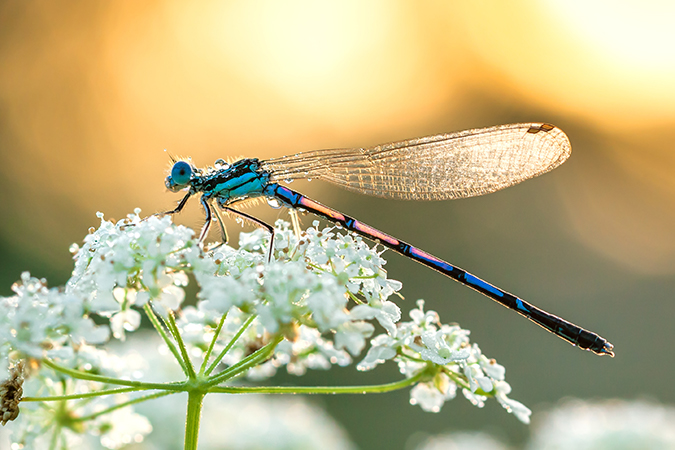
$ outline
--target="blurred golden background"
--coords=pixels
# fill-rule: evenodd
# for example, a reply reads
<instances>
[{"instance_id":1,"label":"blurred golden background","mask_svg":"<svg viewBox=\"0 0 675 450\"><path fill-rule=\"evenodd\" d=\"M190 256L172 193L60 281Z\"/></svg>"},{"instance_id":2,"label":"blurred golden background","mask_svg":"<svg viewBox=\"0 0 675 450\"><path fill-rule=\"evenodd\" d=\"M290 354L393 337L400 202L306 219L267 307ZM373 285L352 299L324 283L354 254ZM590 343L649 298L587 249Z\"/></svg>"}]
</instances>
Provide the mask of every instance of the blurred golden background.
<instances>
[{"instance_id":1,"label":"blurred golden background","mask_svg":"<svg viewBox=\"0 0 675 450\"><path fill-rule=\"evenodd\" d=\"M76 2L5 1L0 4L0 180L2 204L0 227L0 294L9 296L11 283L25 270L48 278L50 285L64 284L72 267L68 246L83 239L88 227L97 225L96 210L118 219L140 206L145 214L171 209L180 197L167 192L163 183L170 160L164 151L191 157L198 166L235 155L267 158L311 149L372 145L405 138L520 121L549 121L566 131L574 147L571 160L552 173L490 196L440 203L412 203L362 197L318 182L293 184L299 191L435 254L546 309L601 334L615 344L616 359L583 353L485 298L433 272L388 252L389 277L403 281L407 305L421 297L447 321L458 321L489 356L506 366L514 397L534 409L568 396L587 398L648 398L675 403L670 383L674 366L675 210L675 3L664 1L425 1L317 2L297 0L111 2L88 0ZM360 448L410 448L426 433L465 429L490 431L518 444L529 431L494 403L479 411L459 397L434 416L408 404L408 391L378 396L313 398L341 422ZM359 375L351 368L278 381L323 384L379 382L397 379L396 367ZM196 201L177 220L197 228L203 219ZM264 205L250 211L268 221L289 216Z\"/></svg>"}]
</instances>

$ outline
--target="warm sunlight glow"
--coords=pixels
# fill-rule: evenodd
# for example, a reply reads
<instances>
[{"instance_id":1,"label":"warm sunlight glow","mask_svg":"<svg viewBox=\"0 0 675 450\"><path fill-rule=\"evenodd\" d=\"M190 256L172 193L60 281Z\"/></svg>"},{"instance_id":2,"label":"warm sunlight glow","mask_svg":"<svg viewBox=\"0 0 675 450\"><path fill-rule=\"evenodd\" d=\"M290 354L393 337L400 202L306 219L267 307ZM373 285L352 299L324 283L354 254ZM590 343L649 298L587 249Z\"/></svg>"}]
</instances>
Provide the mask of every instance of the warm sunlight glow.
<instances>
[{"instance_id":1,"label":"warm sunlight glow","mask_svg":"<svg viewBox=\"0 0 675 450\"><path fill-rule=\"evenodd\" d=\"M595 47L607 57L627 70L644 71L666 70L671 72L675 71L675 2L667 0L616 1L608 0L587 1L581 0L568 0L563 2L557 1L548 1L549 6L557 11L558 19L565 22L591 46Z\"/></svg>"},{"instance_id":2,"label":"warm sunlight glow","mask_svg":"<svg viewBox=\"0 0 675 450\"><path fill-rule=\"evenodd\" d=\"M242 76L260 78L268 83L296 89L323 87L327 78L331 79L337 75L349 75L344 73L366 49L360 34L366 28L380 43L392 27L392 15L372 4L361 6L357 3L347 2L338 4L297 0L289 2L243 2L220 5L221 11L214 15L212 32L217 44L227 56L235 59L233 66ZM364 22L357 26L348 21L349 17L358 17Z\"/></svg>"},{"instance_id":3,"label":"warm sunlight glow","mask_svg":"<svg viewBox=\"0 0 675 450\"><path fill-rule=\"evenodd\" d=\"M279 102L283 110L275 116L278 121L288 114L310 115L314 120L330 122L336 117L353 119L348 125L352 129L367 120L371 127L382 121L403 120L408 121L411 113L420 118L432 113L447 99L447 91L452 89L450 82L438 90L438 83L447 80L447 74L437 68L432 51L427 51L420 30L410 29L403 33L408 12L405 5L385 1L363 2L352 0L333 2L251 0L244 2L208 2L192 3L176 2L167 7L167 23L191 62L178 68L189 83L199 83L208 89L207 98L222 97L224 104L230 96L239 96L242 88L251 89L252 94L270 103ZM202 66L206 62L211 70L200 74L192 70L190 66ZM148 71L144 69L134 75L139 80L147 76ZM383 116L381 110L384 103L391 103ZM148 63L138 61L142 68Z\"/></svg>"},{"instance_id":4,"label":"warm sunlight glow","mask_svg":"<svg viewBox=\"0 0 675 450\"><path fill-rule=\"evenodd\" d=\"M675 119L675 27L673 23L675 3L662 1L606 1L586 2L579 0L562 2L556 1L515 0L510 2L475 2L461 3L465 20L465 32L477 54L499 73L499 79L512 84L519 98L527 98L545 108L552 108L560 113L577 114L594 123L607 128L636 129L664 125Z\"/></svg>"}]
</instances>

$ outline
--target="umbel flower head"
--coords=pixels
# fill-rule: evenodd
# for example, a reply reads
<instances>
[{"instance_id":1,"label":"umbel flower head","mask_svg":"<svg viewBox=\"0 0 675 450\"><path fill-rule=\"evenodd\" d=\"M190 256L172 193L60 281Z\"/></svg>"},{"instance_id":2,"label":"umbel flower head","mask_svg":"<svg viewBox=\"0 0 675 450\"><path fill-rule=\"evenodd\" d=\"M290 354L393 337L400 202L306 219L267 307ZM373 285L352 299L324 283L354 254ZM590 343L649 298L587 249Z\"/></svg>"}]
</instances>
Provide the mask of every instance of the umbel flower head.
<instances>
[{"instance_id":1,"label":"umbel flower head","mask_svg":"<svg viewBox=\"0 0 675 450\"><path fill-rule=\"evenodd\" d=\"M382 392L412 386L410 402L435 413L459 391L479 408L491 396L523 422L529 422L530 410L507 396L511 388L504 380L505 368L483 355L477 345L469 342L469 332L456 325L444 325L436 312L425 310L421 300L409 314L410 321L401 321L401 311L395 302L402 283L387 278L381 249L367 244L358 236L315 224L300 234L283 221L276 221L271 262L267 258L270 235L262 230L241 234L238 249L223 244L205 252L190 229L172 223L170 216L141 218L138 210L116 224L99 214L100 226L90 232L81 246L73 246L75 269L65 288L53 289L26 273L13 287L15 296L0 299L0 351L5 371L19 361L30 361L32 367L24 401L40 401L49 406L29 413L17 441L25 444L41 437L39 430L57 432L72 440L87 432L101 435L101 442L112 449L139 439L152 428L143 420L115 422L118 411L146 399L190 390L202 395L219 392L330 393ZM358 357L358 370L371 370L390 359L397 364L403 377L399 382L355 389L345 386L327 388L242 386L230 382L235 376L264 381L283 368L298 376L309 370L348 365ZM107 352L110 338L122 341L139 328L144 315L164 340L164 350L176 360L186 379L164 384L142 382L132 364ZM185 287L193 279L199 287L196 300L185 306ZM95 395L117 389L121 395Z\"/></svg>"}]
</instances>

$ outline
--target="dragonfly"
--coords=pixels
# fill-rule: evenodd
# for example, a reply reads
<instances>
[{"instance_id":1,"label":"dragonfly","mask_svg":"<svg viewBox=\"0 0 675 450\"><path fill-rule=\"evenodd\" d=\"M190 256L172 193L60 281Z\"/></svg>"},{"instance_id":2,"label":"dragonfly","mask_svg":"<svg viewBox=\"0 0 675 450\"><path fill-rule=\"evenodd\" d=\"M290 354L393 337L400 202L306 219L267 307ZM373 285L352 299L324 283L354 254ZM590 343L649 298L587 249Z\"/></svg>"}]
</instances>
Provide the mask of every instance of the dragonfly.
<instances>
[{"instance_id":1,"label":"dragonfly","mask_svg":"<svg viewBox=\"0 0 675 450\"><path fill-rule=\"evenodd\" d=\"M526 318L577 347L601 355L614 356L612 344L597 334L541 309L491 284L454 265L282 185L297 179L321 179L358 193L392 199L415 200L442 200L472 197L497 191L550 171L564 162L571 154L571 144L562 129L546 123L520 123L441 134L389 143L367 148L348 148L317 150L264 160L248 157L229 164L219 158L213 167L197 168L189 161L176 159L164 183L171 192L188 191L175 208L165 214L179 213L191 197L201 193L200 201L207 219L198 239L202 243L215 216L220 224L222 236L226 239L225 229L214 203L223 211L244 218L268 230L271 235L270 258L274 234L273 226L232 207L252 199L267 198L270 203L296 210L310 212L401 254L475 290Z\"/></svg>"}]
</instances>

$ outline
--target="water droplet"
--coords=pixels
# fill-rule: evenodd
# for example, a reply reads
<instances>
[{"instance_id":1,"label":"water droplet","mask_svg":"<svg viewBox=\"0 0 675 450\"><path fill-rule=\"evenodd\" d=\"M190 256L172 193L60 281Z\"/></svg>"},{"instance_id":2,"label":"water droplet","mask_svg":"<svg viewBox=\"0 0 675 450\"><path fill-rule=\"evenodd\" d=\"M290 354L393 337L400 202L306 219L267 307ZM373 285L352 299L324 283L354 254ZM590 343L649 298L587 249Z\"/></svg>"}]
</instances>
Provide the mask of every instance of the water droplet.
<instances>
[{"instance_id":1,"label":"water droplet","mask_svg":"<svg viewBox=\"0 0 675 450\"><path fill-rule=\"evenodd\" d=\"M287 184L291 184L293 181L293 179L284 179L284 182Z\"/></svg>"},{"instance_id":2,"label":"water droplet","mask_svg":"<svg viewBox=\"0 0 675 450\"><path fill-rule=\"evenodd\" d=\"M270 207L277 209L281 208L282 205L281 204L277 199L273 198L267 198L267 201Z\"/></svg>"}]
</instances>

